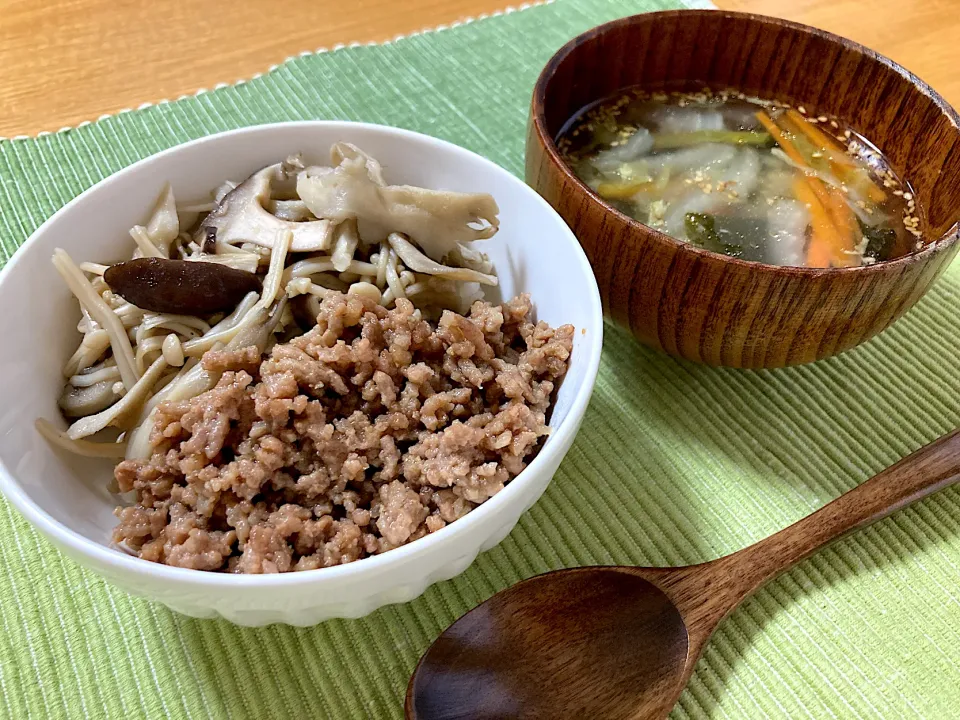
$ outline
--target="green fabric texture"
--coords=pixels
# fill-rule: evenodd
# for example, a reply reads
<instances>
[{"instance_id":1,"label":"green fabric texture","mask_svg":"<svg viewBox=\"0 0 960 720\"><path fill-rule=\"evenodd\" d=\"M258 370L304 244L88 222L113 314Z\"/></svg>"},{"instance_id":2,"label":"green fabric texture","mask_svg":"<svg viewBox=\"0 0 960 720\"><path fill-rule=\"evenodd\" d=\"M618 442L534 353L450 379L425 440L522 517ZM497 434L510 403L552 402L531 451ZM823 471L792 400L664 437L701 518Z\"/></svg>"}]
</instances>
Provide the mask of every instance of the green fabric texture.
<instances>
[{"instance_id":1,"label":"green fabric texture","mask_svg":"<svg viewBox=\"0 0 960 720\"><path fill-rule=\"evenodd\" d=\"M734 551L797 520L960 422L960 330L955 321L960 281L960 264L954 264L915 309L886 333L852 352L811 366L772 372L717 370L674 360L641 346L609 324L596 390L577 441L545 495L500 546L482 555L464 575L433 587L415 602L383 609L361 620L328 622L313 628L239 628L222 621L195 621L112 588L55 551L3 500L0 505L0 716L11 718L400 718L406 681L420 654L445 626L493 593L528 576L555 568L600 563L675 565L704 561ZM463 145L521 175L528 102L536 74L551 54L575 33L620 15L678 6L674 0L559 0L549 4L375 47L355 47L299 58L256 80L34 139L0 142L0 240L4 261L45 218L93 183L142 157L194 137L249 124L308 118L339 118L386 123L425 132ZM953 488L826 549L768 586L721 625L672 718L960 718L960 491Z\"/></svg>"}]
</instances>

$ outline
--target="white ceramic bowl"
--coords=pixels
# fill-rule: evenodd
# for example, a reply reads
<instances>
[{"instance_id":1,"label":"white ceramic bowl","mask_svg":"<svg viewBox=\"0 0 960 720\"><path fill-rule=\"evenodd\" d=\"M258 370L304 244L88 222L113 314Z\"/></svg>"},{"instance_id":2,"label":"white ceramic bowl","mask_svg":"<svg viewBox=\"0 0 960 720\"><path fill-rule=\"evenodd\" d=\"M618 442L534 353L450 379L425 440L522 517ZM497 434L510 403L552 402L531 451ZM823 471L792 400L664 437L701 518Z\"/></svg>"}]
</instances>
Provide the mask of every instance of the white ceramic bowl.
<instances>
[{"instance_id":1,"label":"white ceramic bowl","mask_svg":"<svg viewBox=\"0 0 960 720\"><path fill-rule=\"evenodd\" d=\"M0 273L0 307L4 307L0 349L0 377L4 377L3 410L0 420L0 491L41 532L69 556L129 592L159 601L173 609L195 617L222 617L244 626L279 622L308 626L329 618L362 616L386 604L410 601L431 585L465 571L478 553L499 543L543 492L574 439L594 385L603 340L599 289L589 264L575 237L554 210L523 182L486 159L454 145L416 133L379 126L341 122L302 122L251 127L199 139L140 161L87 190L41 226ZM381 161L388 181L434 188L492 192L501 209L501 231L483 246L496 265L504 298L529 291L538 317L552 324L573 323L577 329L570 369L559 391L550 422L555 430L531 464L500 493L451 526L392 552L337 567L278 575L242 576L186 570L142 561L110 546L117 498L107 491L111 462L73 457L52 450L33 428L34 417L59 418L56 401L63 384L60 367L76 346L79 309L49 261L54 248L63 247L78 261L115 261L129 257L132 247L127 229L144 220L164 182L170 181L179 200L201 199L225 179L243 179L257 169L299 151L309 160L326 161L329 145L338 140L353 142Z\"/></svg>"}]
</instances>

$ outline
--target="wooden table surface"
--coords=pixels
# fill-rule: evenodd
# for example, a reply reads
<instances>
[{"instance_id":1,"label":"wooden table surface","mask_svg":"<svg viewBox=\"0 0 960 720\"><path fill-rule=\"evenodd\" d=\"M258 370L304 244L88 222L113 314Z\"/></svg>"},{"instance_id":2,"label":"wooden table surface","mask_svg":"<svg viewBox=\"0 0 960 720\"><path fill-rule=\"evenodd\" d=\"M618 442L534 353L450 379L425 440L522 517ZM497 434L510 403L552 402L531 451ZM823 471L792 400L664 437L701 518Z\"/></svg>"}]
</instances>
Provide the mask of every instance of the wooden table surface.
<instances>
[{"instance_id":1,"label":"wooden table surface","mask_svg":"<svg viewBox=\"0 0 960 720\"><path fill-rule=\"evenodd\" d=\"M0 136L35 135L164 98L170 99L263 72L293 54L341 43L378 41L508 7L514 0L287 0L280 11L267 11L264 3L209 0L202 2L162 2L147 0L0 0ZM817 26L849 37L895 59L927 81L955 105L960 105L960 45L955 38L960 27L958 0L790 0L716 0L722 8L776 15Z\"/></svg>"}]
</instances>

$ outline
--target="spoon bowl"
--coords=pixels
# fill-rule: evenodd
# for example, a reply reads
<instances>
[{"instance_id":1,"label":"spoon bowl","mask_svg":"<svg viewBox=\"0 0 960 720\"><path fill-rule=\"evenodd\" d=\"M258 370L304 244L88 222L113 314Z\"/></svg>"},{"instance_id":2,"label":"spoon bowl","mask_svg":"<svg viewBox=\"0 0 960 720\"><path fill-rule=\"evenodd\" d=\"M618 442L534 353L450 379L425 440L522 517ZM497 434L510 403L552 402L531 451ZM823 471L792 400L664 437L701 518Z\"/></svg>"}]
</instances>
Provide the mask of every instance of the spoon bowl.
<instances>
[{"instance_id":1,"label":"spoon bowl","mask_svg":"<svg viewBox=\"0 0 960 720\"><path fill-rule=\"evenodd\" d=\"M601 717L616 720L634 717L635 707L670 709L674 688L689 656L687 630L682 616L669 597L655 585L629 569L614 567L564 569L528 579L492 597L451 625L423 657L411 683L407 701L407 715L422 720L490 720L520 717ZM516 653L517 648L537 648L533 653Z\"/></svg>"},{"instance_id":2,"label":"spoon bowl","mask_svg":"<svg viewBox=\"0 0 960 720\"><path fill-rule=\"evenodd\" d=\"M922 448L793 525L749 547L704 564L670 568L590 567L557 571L528 579L496 594L451 625L424 654L408 685L405 708L407 720L476 720L590 718L609 720L643 720L667 716L692 674L699 657L719 623L763 584L848 532L864 526L960 480L960 429Z\"/></svg>"}]
</instances>

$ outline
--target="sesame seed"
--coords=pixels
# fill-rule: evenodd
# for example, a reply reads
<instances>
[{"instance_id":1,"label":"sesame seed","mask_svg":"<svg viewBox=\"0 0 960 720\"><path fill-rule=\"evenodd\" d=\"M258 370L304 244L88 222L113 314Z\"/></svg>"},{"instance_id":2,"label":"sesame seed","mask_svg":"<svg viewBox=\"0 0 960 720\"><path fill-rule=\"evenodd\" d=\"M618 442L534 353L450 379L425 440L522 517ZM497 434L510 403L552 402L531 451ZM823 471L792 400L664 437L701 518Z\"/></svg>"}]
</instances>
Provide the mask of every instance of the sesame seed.
<instances>
[{"instance_id":1,"label":"sesame seed","mask_svg":"<svg viewBox=\"0 0 960 720\"><path fill-rule=\"evenodd\" d=\"M817 120L822 123L824 122L827 122L828 118L826 116L822 115L817 118Z\"/></svg>"},{"instance_id":2,"label":"sesame seed","mask_svg":"<svg viewBox=\"0 0 960 720\"><path fill-rule=\"evenodd\" d=\"M804 106L799 106L797 109L801 114L806 115L806 110Z\"/></svg>"},{"instance_id":3,"label":"sesame seed","mask_svg":"<svg viewBox=\"0 0 960 720\"><path fill-rule=\"evenodd\" d=\"M913 199L913 196L911 192L906 192L902 194L904 199L909 201Z\"/></svg>"}]
</instances>

